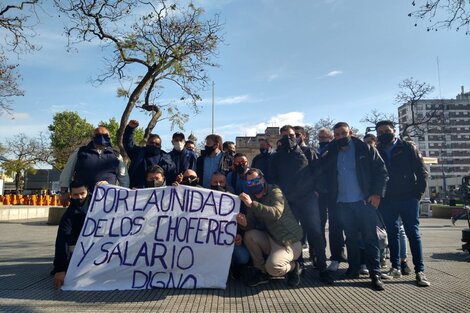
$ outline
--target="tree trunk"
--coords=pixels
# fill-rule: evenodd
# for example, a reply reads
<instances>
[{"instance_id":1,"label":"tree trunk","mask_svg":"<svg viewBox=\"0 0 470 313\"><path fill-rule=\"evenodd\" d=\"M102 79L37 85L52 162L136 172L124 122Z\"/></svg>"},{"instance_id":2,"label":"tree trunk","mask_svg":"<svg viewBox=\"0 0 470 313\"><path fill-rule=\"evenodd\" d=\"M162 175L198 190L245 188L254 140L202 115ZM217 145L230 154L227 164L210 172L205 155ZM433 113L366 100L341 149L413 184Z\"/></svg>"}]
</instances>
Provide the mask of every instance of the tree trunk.
<instances>
[{"instance_id":1,"label":"tree trunk","mask_svg":"<svg viewBox=\"0 0 470 313\"><path fill-rule=\"evenodd\" d=\"M152 132L162 114L161 110L156 111L158 112L153 112L152 118L151 119L148 124L147 128L145 130L144 136L144 140L147 140L149 136Z\"/></svg>"},{"instance_id":2,"label":"tree trunk","mask_svg":"<svg viewBox=\"0 0 470 313\"><path fill-rule=\"evenodd\" d=\"M128 157L125 151L123 144L123 136L125 128L127 124L132 111L145 88L146 85L151 81L152 77L155 73L156 69L152 67L149 70L136 87L129 98L128 102L124 111L122 115L119 128L116 135L117 144L120 152L122 156L125 160L128 160Z\"/></svg>"}]
</instances>

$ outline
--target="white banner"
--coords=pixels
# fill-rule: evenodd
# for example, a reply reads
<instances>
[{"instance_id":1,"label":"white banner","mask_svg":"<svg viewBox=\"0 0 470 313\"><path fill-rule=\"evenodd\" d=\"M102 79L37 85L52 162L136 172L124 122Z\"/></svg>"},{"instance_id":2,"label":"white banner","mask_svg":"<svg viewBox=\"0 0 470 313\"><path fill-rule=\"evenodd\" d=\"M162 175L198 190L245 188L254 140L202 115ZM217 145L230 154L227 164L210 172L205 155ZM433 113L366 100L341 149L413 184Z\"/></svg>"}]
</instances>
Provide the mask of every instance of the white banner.
<instances>
[{"instance_id":1,"label":"white banner","mask_svg":"<svg viewBox=\"0 0 470 313\"><path fill-rule=\"evenodd\" d=\"M239 211L240 201L236 195L206 189L183 186L132 190L112 185L95 186L95 188L84 225L74 250L62 290L119 290L163 288L225 288L237 229L236 215Z\"/></svg>"}]
</instances>

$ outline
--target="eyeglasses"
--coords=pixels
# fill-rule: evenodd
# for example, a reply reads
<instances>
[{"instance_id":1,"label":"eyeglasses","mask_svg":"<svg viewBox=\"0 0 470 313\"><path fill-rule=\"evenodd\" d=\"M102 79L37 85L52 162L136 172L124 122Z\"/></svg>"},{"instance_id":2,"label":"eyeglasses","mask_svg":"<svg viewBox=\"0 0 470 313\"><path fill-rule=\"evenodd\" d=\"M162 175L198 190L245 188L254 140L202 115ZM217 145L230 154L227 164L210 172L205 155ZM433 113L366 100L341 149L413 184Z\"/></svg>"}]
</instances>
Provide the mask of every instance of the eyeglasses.
<instances>
[{"instance_id":1,"label":"eyeglasses","mask_svg":"<svg viewBox=\"0 0 470 313\"><path fill-rule=\"evenodd\" d=\"M261 179L261 177L256 177L256 178L249 180L246 181L248 186L250 186L259 184L259 183Z\"/></svg>"}]
</instances>

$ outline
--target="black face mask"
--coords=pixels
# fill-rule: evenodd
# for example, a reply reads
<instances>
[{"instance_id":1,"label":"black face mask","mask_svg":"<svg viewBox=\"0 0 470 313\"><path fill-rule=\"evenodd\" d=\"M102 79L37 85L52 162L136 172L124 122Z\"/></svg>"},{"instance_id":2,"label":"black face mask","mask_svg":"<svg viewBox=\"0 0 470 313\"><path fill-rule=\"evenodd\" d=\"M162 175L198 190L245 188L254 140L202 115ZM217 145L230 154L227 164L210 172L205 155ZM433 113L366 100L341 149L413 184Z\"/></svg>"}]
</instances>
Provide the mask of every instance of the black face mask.
<instances>
[{"instance_id":1,"label":"black face mask","mask_svg":"<svg viewBox=\"0 0 470 313\"><path fill-rule=\"evenodd\" d=\"M338 146L340 147L344 147L348 146L349 142L351 141L351 137L347 136L349 137L344 137L336 140Z\"/></svg>"},{"instance_id":2,"label":"black face mask","mask_svg":"<svg viewBox=\"0 0 470 313\"><path fill-rule=\"evenodd\" d=\"M384 134L378 135L377 139L380 144L387 145L391 143L394 138L394 134L392 133L386 133Z\"/></svg>"},{"instance_id":3,"label":"black face mask","mask_svg":"<svg viewBox=\"0 0 470 313\"><path fill-rule=\"evenodd\" d=\"M75 207L79 207L83 206L84 202L85 204L86 198L82 199L72 199L74 198L70 199L70 204Z\"/></svg>"},{"instance_id":4,"label":"black face mask","mask_svg":"<svg viewBox=\"0 0 470 313\"><path fill-rule=\"evenodd\" d=\"M215 147L213 146L205 146L205 151L207 155L211 155L215 150Z\"/></svg>"},{"instance_id":5,"label":"black face mask","mask_svg":"<svg viewBox=\"0 0 470 313\"><path fill-rule=\"evenodd\" d=\"M236 167L235 165L235 170L237 173L237 174L241 175L245 173L248 167L245 165L237 165Z\"/></svg>"},{"instance_id":6,"label":"black face mask","mask_svg":"<svg viewBox=\"0 0 470 313\"><path fill-rule=\"evenodd\" d=\"M149 155L153 155L151 156L159 154L161 151L161 147L153 145L147 145L146 148L146 154Z\"/></svg>"},{"instance_id":7,"label":"black face mask","mask_svg":"<svg viewBox=\"0 0 470 313\"><path fill-rule=\"evenodd\" d=\"M323 148L327 146L329 142L320 142L319 145L320 148Z\"/></svg>"},{"instance_id":8,"label":"black face mask","mask_svg":"<svg viewBox=\"0 0 470 313\"><path fill-rule=\"evenodd\" d=\"M188 177L184 177L181 183L182 185L193 186L197 186L198 181L197 177L193 176L186 176Z\"/></svg>"},{"instance_id":9,"label":"black face mask","mask_svg":"<svg viewBox=\"0 0 470 313\"><path fill-rule=\"evenodd\" d=\"M297 145L296 139L290 139L290 137L286 135L282 137L280 141L281 143L280 149L283 151L289 151L294 150Z\"/></svg>"},{"instance_id":10,"label":"black face mask","mask_svg":"<svg viewBox=\"0 0 470 313\"><path fill-rule=\"evenodd\" d=\"M224 192L227 190L222 186L220 185L211 185L211 189L214 190Z\"/></svg>"}]
</instances>

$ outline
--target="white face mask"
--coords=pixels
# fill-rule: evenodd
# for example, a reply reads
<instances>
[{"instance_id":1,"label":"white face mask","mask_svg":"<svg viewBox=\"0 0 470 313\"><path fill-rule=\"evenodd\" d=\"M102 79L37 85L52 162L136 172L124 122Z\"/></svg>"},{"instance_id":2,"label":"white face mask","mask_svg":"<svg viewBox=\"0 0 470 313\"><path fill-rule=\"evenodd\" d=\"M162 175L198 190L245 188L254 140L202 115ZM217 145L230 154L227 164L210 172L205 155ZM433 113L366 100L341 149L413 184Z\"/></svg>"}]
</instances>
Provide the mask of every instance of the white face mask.
<instances>
[{"instance_id":1,"label":"white face mask","mask_svg":"<svg viewBox=\"0 0 470 313\"><path fill-rule=\"evenodd\" d=\"M173 146L176 151L182 151L184 147L184 143L185 145L184 141L177 141L173 143Z\"/></svg>"}]
</instances>

